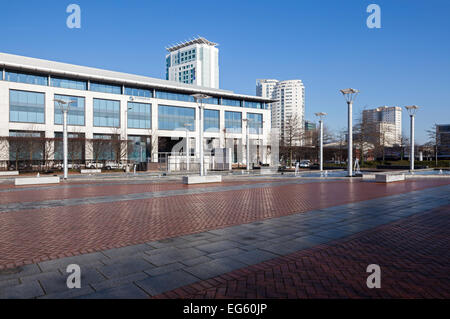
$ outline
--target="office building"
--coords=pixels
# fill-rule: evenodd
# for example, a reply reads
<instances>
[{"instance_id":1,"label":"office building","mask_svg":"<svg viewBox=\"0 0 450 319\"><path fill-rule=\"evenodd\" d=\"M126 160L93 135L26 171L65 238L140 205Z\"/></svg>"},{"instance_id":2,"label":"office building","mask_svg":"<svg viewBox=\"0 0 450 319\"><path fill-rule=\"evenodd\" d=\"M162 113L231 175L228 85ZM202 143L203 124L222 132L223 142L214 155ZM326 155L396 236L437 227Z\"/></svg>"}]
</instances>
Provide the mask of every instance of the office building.
<instances>
[{"instance_id":1,"label":"office building","mask_svg":"<svg viewBox=\"0 0 450 319\"><path fill-rule=\"evenodd\" d=\"M219 88L219 54L217 44L209 41L204 38L200 37L193 40L186 41L182 43L165 48L170 53L166 55L166 79L170 81L174 81L187 84L192 84L205 87L214 88Z\"/></svg>"},{"instance_id":2,"label":"office building","mask_svg":"<svg viewBox=\"0 0 450 319\"><path fill-rule=\"evenodd\" d=\"M0 137L12 139L30 136L45 139L60 139L63 131L63 119L61 109L55 99L71 101L68 117L69 149L74 146L76 141L81 143L73 157L82 162L110 159L124 159L140 161L158 161L158 154L162 152L171 152L176 141L186 136L186 127L190 136L192 148L198 149L199 121L199 107L192 95L199 93L212 97L204 101L204 141L206 148L223 147L230 147L235 154L242 153L244 157L233 156L235 162L245 163L246 127L244 119L251 119L249 130L250 141L255 140L261 141L260 152L264 155L269 141L270 125L270 111L268 107L269 99L222 90L100 69L0 53L0 112ZM14 142L0 153L1 161L14 161L20 156L31 160L50 159L61 160L61 140L40 147L28 158L27 151L16 149ZM116 154L111 148L101 149L100 140L119 140L131 141L140 147L132 154ZM267 157L261 156L264 163ZM232 145L227 144L231 139Z\"/></svg>"},{"instance_id":3,"label":"office building","mask_svg":"<svg viewBox=\"0 0 450 319\"><path fill-rule=\"evenodd\" d=\"M368 138L367 142L377 145L382 145L386 147L390 147L401 144L402 134L402 111L401 107L395 107L384 106L373 109L365 110L363 112L363 123L368 129Z\"/></svg>"},{"instance_id":4,"label":"office building","mask_svg":"<svg viewBox=\"0 0 450 319\"><path fill-rule=\"evenodd\" d=\"M271 112L272 128L278 129L282 140L288 136L288 126L293 123L297 126L295 130L297 136L295 139L294 145L302 145L303 143L304 122L305 106L305 87L301 80L292 80L280 81L273 79L262 79L257 80L256 89L257 96L275 100L277 100L270 104ZM289 120L291 119L296 119L293 121Z\"/></svg>"},{"instance_id":5,"label":"office building","mask_svg":"<svg viewBox=\"0 0 450 319\"><path fill-rule=\"evenodd\" d=\"M437 147L438 159L449 159L450 157L450 124L445 124L447 125L436 125L437 143Z\"/></svg>"}]
</instances>

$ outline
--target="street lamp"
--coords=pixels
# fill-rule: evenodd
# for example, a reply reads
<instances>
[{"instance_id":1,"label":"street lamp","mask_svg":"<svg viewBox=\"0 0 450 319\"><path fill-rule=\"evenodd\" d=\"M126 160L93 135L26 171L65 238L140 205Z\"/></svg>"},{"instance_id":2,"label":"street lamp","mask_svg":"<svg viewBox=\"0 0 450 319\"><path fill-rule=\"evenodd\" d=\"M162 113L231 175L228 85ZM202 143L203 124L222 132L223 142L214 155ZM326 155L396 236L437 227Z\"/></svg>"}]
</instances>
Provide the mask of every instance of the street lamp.
<instances>
[{"instance_id":1,"label":"street lamp","mask_svg":"<svg viewBox=\"0 0 450 319\"><path fill-rule=\"evenodd\" d=\"M63 113L63 171L64 173L63 178L66 180L68 177L68 143L67 122L67 115L69 110L70 104L76 102L74 101L69 101L58 99L54 99L54 102L58 103L59 107L62 109Z\"/></svg>"},{"instance_id":2,"label":"street lamp","mask_svg":"<svg viewBox=\"0 0 450 319\"><path fill-rule=\"evenodd\" d=\"M410 116L410 172L414 171L414 159L415 161L414 154L414 121L415 115L419 107L415 105L411 105L413 106L405 106L405 107L408 112Z\"/></svg>"},{"instance_id":3,"label":"street lamp","mask_svg":"<svg viewBox=\"0 0 450 319\"><path fill-rule=\"evenodd\" d=\"M249 123L252 121L249 119L243 119L243 120L246 124L246 168L248 173L250 170L250 157L249 140Z\"/></svg>"},{"instance_id":4,"label":"street lamp","mask_svg":"<svg viewBox=\"0 0 450 319\"><path fill-rule=\"evenodd\" d=\"M199 94L194 94L192 95L195 100L198 104L199 110L199 117L198 121L199 125L198 124L199 134L199 148L200 172L200 176L204 176L203 145L203 127L202 123L203 119L203 100L211 98L212 97L205 94L197 93Z\"/></svg>"},{"instance_id":5,"label":"street lamp","mask_svg":"<svg viewBox=\"0 0 450 319\"><path fill-rule=\"evenodd\" d=\"M190 127L193 125L190 123L185 123L184 125L186 133L186 141L185 145L186 157L186 170L189 171L190 169L189 160L190 154L189 141L189 137L188 133L189 131L188 127Z\"/></svg>"},{"instance_id":6,"label":"street lamp","mask_svg":"<svg viewBox=\"0 0 450 319\"><path fill-rule=\"evenodd\" d=\"M349 88L347 89L340 90L340 91L344 96L348 105L348 158L347 162L348 168L348 175L350 178L353 174L352 169L352 157L353 159L352 152L353 145L352 126L352 108L353 102L359 92L359 90Z\"/></svg>"},{"instance_id":7,"label":"street lamp","mask_svg":"<svg viewBox=\"0 0 450 319\"><path fill-rule=\"evenodd\" d=\"M328 114L323 112L319 112L314 114L319 118L319 129L320 147L319 155L320 161L320 171L323 171L323 118Z\"/></svg>"}]
</instances>

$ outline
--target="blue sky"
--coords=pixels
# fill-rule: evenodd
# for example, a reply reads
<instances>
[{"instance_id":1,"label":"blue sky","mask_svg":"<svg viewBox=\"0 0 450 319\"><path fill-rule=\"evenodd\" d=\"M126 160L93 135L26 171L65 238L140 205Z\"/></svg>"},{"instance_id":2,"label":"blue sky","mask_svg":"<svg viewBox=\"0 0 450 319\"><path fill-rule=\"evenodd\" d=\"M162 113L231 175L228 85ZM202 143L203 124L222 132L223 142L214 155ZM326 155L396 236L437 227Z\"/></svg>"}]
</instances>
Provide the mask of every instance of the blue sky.
<instances>
[{"instance_id":1,"label":"blue sky","mask_svg":"<svg viewBox=\"0 0 450 319\"><path fill-rule=\"evenodd\" d=\"M446 0L292 0L288 1L244 0L211 1L111 0L32 1L16 0L2 5L2 17L0 21L0 51L4 52L163 78L165 74L164 59L166 46L198 35L220 44L220 87L242 93L255 95L255 82L257 78L302 79L306 86L306 118L314 120L314 113L320 111L329 113L326 121L333 130L346 128L346 105L338 89L352 87L362 90L355 104L355 118L359 110L384 105L418 105L422 107L417 115L416 128L418 142L425 142L427 138L425 131L435 123L450 123L450 1ZM82 28L78 30L66 28L66 7L71 3L79 4L82 10ZM381 8L382 29L368 29L366 25L366 6L376 2ZM409 133L408 117L403 114L403 132Z\"/></svg>"}]
</instances>

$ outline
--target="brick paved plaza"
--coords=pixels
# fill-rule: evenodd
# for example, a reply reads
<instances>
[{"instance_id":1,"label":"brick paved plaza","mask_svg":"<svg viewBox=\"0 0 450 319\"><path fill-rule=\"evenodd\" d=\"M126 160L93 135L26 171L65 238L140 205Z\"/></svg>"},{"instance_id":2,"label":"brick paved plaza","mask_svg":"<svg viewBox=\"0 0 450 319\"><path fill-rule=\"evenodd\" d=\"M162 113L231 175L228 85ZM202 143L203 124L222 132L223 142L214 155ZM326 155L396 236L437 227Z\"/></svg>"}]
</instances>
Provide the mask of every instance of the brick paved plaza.
<instances>
[{"instance_id":1,"label":"brick paved plaza","mask_svg":"<svg viewBox=\"0 0 450 319\"><path fill-rule=\"evenodd\" d=\"M88 181L78 180L51 186L15 187L7 183L0 184L0 298L373 298L450 298L449 246L450 178L421 178L388 184L365 182L357 178L313 179L276 176L271 177L226 177L223 183L189 186L181 184L178 179L138 178ZM82 289L68 289L66 267L74 263L80 265L82 273ZM366 267L370 264L379 264L382 272L380 289L369 289L366 285Z\"/></svg>"}]
</instances>

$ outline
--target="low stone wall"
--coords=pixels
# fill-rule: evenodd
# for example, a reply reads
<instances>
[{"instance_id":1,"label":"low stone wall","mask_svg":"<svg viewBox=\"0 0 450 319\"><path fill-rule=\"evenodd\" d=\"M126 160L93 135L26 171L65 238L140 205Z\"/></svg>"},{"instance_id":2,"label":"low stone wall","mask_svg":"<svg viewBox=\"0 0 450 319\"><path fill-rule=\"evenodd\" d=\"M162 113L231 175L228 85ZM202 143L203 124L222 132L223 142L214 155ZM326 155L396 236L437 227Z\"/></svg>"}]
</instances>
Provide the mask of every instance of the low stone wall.
<instances>
[{"instance_id":1,"label":"low stone wall","mask_svg":"<svg viewBox=\"0 0 450 319\"><path fill-rule=\"evenodd\" d=\"M57 177L51 176L53 177L42 177L22 178L16 178L15 180L15 184L16 186L27 185L32 185L49 184L53 184L60 183L60 178L56 176Z\"/></svg>"}]
</instances>

